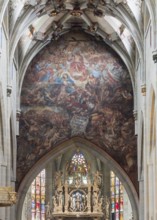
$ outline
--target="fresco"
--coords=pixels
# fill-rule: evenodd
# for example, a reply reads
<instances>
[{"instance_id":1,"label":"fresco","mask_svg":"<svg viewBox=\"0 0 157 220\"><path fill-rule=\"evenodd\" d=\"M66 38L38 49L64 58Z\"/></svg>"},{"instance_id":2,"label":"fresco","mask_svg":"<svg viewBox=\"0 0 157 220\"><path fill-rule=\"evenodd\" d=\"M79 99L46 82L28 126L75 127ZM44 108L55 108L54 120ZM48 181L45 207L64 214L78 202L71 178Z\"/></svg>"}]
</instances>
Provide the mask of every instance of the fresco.
<instances>
[{"instance_id":1,"label":"fresco","mask_svg":"<svg viewBox=\"0 0 157 220\"><path fill-rule=\"evenodd\" d=\"M21 96L21 103L20 134L18 140L18 158L17 169L18 179L19 183L34 163L54 147L63 142L77 136L84 138L101 147L120 164L129 175L135 175L134 169L136 165L136 138L134 134L133 103L133 94L131 82L128 71L118 56L107 46L104 43L86 39L77 41L77 37L68 37L64 36L58 41L50 44L41 51L34 59L27 70L23 85Z\"/></svg>"}]
</instances>

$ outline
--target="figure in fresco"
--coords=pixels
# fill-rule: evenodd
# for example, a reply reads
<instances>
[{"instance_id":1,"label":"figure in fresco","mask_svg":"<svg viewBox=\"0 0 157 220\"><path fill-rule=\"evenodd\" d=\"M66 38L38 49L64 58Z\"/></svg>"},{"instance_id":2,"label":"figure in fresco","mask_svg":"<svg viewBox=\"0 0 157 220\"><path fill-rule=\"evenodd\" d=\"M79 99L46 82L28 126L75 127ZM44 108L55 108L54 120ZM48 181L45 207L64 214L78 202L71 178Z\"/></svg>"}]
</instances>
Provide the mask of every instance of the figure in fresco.
<instances>
[{"instance_id":1,"label":"figure in fresco","mask_svg":"<svg viewBox=\"0 0 157 220\"><path fill-rule=\"evenodd\" d=\"M73 80L71 79L73 78L69 78L71 77L67 74L69 73L64 73L62 76L63 84L65 87L65 92L67 92L69 94L73 93L75 90L75 84Z\"/></svg>"},{"instance_id":2,"label":"figure in fresco","mask_svg":"<svg viewBox=\"0 0 157 220\"><path fill-rule=\"evenodd\" d=\"M84 58L80 53L80 51L76 51L78 52L73 53L72 59L70 65L70 73L72 77L73 78L75 79L73 80L79 80L84 81L87 77L86 66L85 68L84 62Z\"/></svg>"}]
</instances>

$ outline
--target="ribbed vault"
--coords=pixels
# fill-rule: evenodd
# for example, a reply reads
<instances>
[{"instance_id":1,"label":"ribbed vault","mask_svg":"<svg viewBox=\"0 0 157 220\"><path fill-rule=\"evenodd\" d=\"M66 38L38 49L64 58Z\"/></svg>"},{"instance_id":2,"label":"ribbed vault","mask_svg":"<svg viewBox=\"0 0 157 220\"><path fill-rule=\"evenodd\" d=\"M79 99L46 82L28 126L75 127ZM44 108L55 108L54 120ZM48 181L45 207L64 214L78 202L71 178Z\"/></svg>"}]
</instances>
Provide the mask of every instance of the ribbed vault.
<instances>
[{"instance_id":1,"label":"ribbed vault","mask_svg":"<svg viewBox=\"0 0 157 220\"><path fill-rule=\"evenodd\" d=\"M10 43L11 59L16 52L16 48L18 48L19 54L19 62L20 70L18 82L19 82L19 98L20 96L21 88L25 72L29 64L35 55L45 46L51 41L55 41L62 35L70 31L74 28L77 28L84 32L86 32L95 37L100 38L116 51L120 56L128 68L134 88L134 70L135 48L136 46L142 63L143 57L143 47L141 44L142 40L141 17L141 0L136 0L132 1L128 0L95 0L91 1L73 0L58 1L56 0L17 0L15 1L11 1L11 10L10 19L11 17L10 31L11 45ZM18 103L19 109L20 107L20 103Z\"/></svg>"}]
</instances>

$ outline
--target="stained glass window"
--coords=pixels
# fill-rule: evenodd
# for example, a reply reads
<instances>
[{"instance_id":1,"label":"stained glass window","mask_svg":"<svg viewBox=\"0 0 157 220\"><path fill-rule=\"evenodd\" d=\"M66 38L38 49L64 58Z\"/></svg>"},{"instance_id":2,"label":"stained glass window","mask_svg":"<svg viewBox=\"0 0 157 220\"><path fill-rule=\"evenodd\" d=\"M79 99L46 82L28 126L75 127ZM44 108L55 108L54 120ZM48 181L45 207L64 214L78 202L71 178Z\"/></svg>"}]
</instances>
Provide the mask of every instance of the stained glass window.
<instances>
[{"instance_id":1,"label":"stained glass window","mask_svg":"<svg viewBox=\"0 0 157 220\"><path fill-rule=\"evenodd\" d=\"M114 220L123 220L123 186L119 179L115 174L113 171L111 171L110 176L111 186L110 184L111 198L111 219Z\"/></svg>"},{"instance_id":2,"label":"stained glass window","mask_svg":"<svg viewBox=\"0 0 157 220\"><path fill-rule=\"evenodd\" d=\"M83 154L84 153L81 153L78 149L75 154L73 156L70 162L70 163L67 164L67 170L69 178L69 183L74 183L74 179L76 181L80 181L84 183L85 185L87 182L87 176L89 169L87 162Z\"/></svg>"},{"instance_id":3,"label":"stained glass window","mask_svg":"<svg viewBox=\"0 0 157 220\"><path fill-rule=\"evenodd\" d=\"M47 219L45 217L45 170L46 169L42 170L34 180L31 185L31 216L31 220L43 220Z\"/></svg>"}]
</instances>

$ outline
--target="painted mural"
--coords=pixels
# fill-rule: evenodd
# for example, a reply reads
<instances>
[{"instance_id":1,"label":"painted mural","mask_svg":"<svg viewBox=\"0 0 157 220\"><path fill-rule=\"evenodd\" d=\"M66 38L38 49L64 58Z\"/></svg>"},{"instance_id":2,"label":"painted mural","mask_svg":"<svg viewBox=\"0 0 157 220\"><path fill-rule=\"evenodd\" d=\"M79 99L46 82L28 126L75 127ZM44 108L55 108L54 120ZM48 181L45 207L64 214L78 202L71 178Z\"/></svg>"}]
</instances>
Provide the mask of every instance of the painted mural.
<instances>
[{"instance_id":1,"label":"painted mural","mask_svg":"<svg viewBox=\"0 0 157 220\"><path fill-rule=\"evenodd\" d=\"M134 134L133 103L133 92L129 73L119 57L108 47L104 43L86 39L77 41L77 37L67 37L65 36L58 41L50 44L37 55L31 63L26 73L21 94L21 107L22 111L20 121L20 134L18 140L18 158L17 169L18 179L19 183L34 163L54 147L63 142L77 136L84 138L101 147L117 161L130 176L136 165L136 138Z\"/></svg>"}]
</instances>

